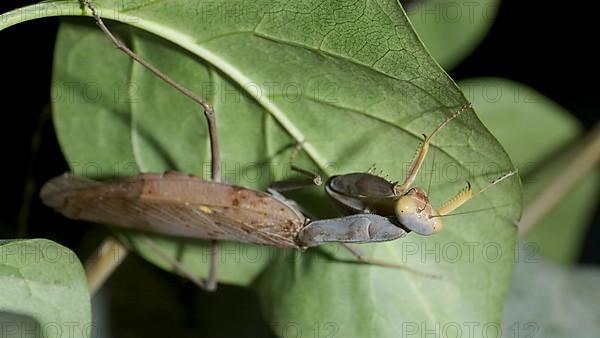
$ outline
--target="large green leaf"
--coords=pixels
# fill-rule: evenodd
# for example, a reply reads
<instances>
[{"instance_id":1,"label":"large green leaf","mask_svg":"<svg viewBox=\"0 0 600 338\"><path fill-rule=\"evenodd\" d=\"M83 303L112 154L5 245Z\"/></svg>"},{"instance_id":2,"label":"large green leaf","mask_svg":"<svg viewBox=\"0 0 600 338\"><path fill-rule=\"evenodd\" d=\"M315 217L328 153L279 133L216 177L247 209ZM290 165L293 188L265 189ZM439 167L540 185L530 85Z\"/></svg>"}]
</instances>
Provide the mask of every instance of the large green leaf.
<instances>
[{"instance_id":1,"label":"large green leaf","mask_svg":"<svg viewBox=\"0 0 600 338\"><path fill-rule=\"evenodd\" d=\"M30 240L0 240L0 320L3 336L32 336L49 338L69 335L79 337L96 335L100 332L91 322L90 299L84 271L76 255L70 250L52 241L40 239Z\"/></svg>"},{"instance_id":2,"label":"large green leaf","mask_svg":"<svg viewBox=\"0 0 600 338\"><path fill-rule=\"evenodd\" d=\"M579 149L573 147L582 135L582 128L575 118L558 105L534 90L524 85L503 79L493 78L481 78L461 81L460 85L478 110L482 120L494 133L506 148L524 176L524 195L525 205L535 199L552 180L559 179L563 169ZM540 253L547 257L559 262L572 262L578 258L590 219L597 205L600 182L600 172L596 170L580 181L569 194L543 219L525 239L530 242L528 255Z\"/></svg>"},{"instance_id":3,"label":"large green leaf","mask_svg":"<svg viewBox=\"0 0 600 338\"><path fill-rule=\"evenodd\" d=\"M411 1L407 11L410 20L414 28L433 57L447 70L451 69L471 53L486 35L493 23L500 4L500 0L480 0L476 1L468 0L459 1L451 0L418 0Z\"/></svg>"},{"instance_id":4,"label":"large green leaf","mask_svg":"<svg viewBox=\"0 0 600 338\"><path fill-rule=\"evenodd\" d=\"M402 9L395 1L262 2L179 1L135 1L115 12L107 2L98 2L105 17L117 19L156 35L125 29L126 39L136 51L174 77L210 99L216 109L224 164L229 172L225 179L248 187L263 188L273 178L285 177L284 164L288 155L274 156L284 145L304 141L305 164L323 171L332 167L338 172L365 171L373 162L393 179L401 179L423 132L428 133L445 118L467 102L457 86L429 56L410 27ZM464 215L447 218L447 231L430 239L411 235L406 240L367 247L369 253L381 259L399 262L443 276L440 281L397 270L343 263L332 263L313 249L305 255L267 255L262 264L244 257L238 249L220 257L234 267L222 273L222 280L244 285L260 272L265 261L273 261L256 282L270 323L297 323L305 336L310 334L310 325L335 323L343 336L397 336L404 328L402 323L446 324L456 322L499 322L510 276L515 229L513 223L520 214L520 183L513 178L476 197L464 210L487 209L484 216ZM74 81L82 87L91 82L106 94L99 98L86 91L76 90L73 100L63 97L54 101L55 123L63 152L76 171L92 164L104 169L95 176L127 174L128 163L133 163L142 171L159 171L172 168L201 175L208 159L205 128L199 109L118 53L95 28L75 23L62 27L57 46L54 80L59 89ZM514 166L502 148L470 109L451 123L434 139L432 149L438 166L431 190L431 201L436 206L460 190L468 178L477 190ZM206 271L206 263L189 255L190 246L172 240L169 248L197 271ZM332 215L331 206L320 192L312 198L315 213ZM112 86L117 82L123 90L129 82L135 84L135 95L113 97ZM267 159L280 163L255 178L252 171ZM75 2L46 2L47 8ZM428 179L422 174L416 182L426 186ZM215 83L217 91L205 87ZM179 45L184 51L157 36Z\"/></svg>"}]
</instances>

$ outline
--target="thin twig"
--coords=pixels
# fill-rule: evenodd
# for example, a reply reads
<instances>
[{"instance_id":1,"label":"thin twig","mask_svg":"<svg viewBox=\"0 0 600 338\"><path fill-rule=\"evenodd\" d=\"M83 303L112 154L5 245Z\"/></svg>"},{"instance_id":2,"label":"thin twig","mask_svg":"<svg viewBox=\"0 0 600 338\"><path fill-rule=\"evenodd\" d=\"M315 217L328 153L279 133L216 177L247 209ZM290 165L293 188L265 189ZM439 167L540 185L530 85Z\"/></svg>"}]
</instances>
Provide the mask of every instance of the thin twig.
<instances>
[{"instance_id":1,"label":"thin twig","mask_svg":"<svg viewBox=\"0 0 600 338\"><path fill-rule=\"evenodd\" d=\"M130 250L119 241L111 237L107 237L100 245L97 252L97 256L92 257L86 262L85 267L90 293L92 296L96 293L106 280L122 262Z\"/></svg>"},{"instance_id":2,"label":"thin twig","mask_svg":"<svg viewBox=\"0 0 600 338\"><path fill-rule=\"evenodd\" d=\"M593 129L585 138L576 156L546 188L527 206L519 223L519 235L522 237L530 233L534 226L546 216L583 177L588 174L600 160L600 122Z\"/></svg>"}]
</instances>

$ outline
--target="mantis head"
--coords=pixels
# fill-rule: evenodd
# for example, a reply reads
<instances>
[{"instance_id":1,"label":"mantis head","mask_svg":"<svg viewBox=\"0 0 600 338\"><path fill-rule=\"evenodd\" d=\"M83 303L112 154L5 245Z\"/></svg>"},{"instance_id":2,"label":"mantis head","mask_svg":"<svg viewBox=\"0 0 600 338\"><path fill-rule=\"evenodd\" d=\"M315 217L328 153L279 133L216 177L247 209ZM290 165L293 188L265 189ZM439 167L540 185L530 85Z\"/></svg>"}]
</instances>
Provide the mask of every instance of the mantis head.
<instances>
[{"instance_id":1,"label":"mantis head","mask_svg":"<svg viewBox=\"0 0 600 338\"><path fill-rule=\"evenodd\" d=\"M443 223L441 217L433 217L435 216L439 216L437 211L430 204L426 193L422 190L416 187L409 190L398 198L395 205L395 212L397 220L408 229L416 233L423 235L429 235L439 233L443 228Z\"/></svg>"}]
</instances>

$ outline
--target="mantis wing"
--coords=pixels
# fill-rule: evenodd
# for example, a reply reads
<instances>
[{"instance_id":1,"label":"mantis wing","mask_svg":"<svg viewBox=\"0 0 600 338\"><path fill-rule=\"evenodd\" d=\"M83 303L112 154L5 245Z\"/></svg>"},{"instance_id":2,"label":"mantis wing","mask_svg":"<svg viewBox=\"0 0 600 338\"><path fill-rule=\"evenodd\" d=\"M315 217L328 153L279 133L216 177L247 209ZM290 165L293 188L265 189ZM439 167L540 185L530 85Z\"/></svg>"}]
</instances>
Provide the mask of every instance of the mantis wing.
<instances>
[{"instance_id":1,"label":"mantis wing","mask_svg":"<svg viewBox=\"0 0 600 338\"><path fill-rule=\"evenodd\" d=\"M305 217L284 202L268 194L228 184L205 181L197 177L173 172L162 174L145 173L108 182L97 182L67 174L55 178L46 183L39 193L43 202L69 218L114 225L126 228L188 238L223 240L283 247L296 247L294 239L305 223Z\"/></svg>"}]
</instances>

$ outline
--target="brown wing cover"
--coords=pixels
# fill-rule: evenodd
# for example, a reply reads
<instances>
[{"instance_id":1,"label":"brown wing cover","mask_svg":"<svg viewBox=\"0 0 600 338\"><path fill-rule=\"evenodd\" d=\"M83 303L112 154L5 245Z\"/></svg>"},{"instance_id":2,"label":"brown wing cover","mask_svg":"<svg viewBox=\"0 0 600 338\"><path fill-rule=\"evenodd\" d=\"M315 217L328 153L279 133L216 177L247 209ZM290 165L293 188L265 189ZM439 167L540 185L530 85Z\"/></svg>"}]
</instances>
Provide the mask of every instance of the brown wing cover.
<instances>
[{"instance_id":1,"label":"brown wing cover","mask_svg":"<svg viewBox=\"0 0 600 338\"><path fill-rule=\"evenodd\" d=\"M197 177L174 172L162 174L146 173L109 182L98 182L67 174L55 178L46 183L41 190L40 197L44 203L69 218L120 226L133 229L183 237L234 241L280 247L297 247L294 240L298 231L305 225L305 218L290 206L268 194L228 184L205 181Z\"/></svg>"}]
</instances>

